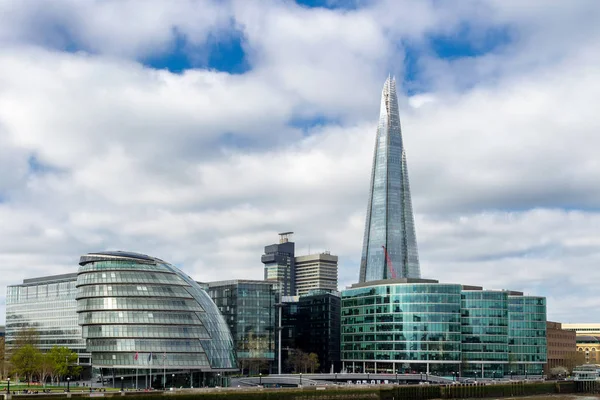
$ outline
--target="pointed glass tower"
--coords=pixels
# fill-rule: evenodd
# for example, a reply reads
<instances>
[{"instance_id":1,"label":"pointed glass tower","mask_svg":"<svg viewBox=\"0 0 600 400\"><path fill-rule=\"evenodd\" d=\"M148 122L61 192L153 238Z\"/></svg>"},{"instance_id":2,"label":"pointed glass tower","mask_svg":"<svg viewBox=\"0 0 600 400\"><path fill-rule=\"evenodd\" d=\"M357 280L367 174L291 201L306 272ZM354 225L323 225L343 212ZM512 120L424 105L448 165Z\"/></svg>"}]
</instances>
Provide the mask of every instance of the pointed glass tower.
<instances>
[{"instance_id":1,"label":"pointed glass tower","mask_svg":"<svg viewBox=\"0 0 600 400\"><path fill-rule=\"evenodd\" d=\"M379 121L375 146L369 197L364 236L359 282L396 278L420 278L420 271L409 184L405 151L402 140L395 79L388 77L383 88Z\"/></svg>"}]
</instances>

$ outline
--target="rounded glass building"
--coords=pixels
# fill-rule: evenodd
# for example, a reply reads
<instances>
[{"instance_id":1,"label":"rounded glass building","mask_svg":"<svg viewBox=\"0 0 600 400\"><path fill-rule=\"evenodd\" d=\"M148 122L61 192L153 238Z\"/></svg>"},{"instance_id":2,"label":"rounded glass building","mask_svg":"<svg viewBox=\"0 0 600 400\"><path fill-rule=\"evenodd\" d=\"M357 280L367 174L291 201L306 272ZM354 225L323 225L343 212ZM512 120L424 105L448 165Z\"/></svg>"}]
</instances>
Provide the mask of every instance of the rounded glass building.
<instances>
[{"instance_id":1,"label":"rounded glass building","mask_svg":"<svg viewBox=\"0 0 600 400\"><path fill-rule=\"evenodd\" d=\"M88 350L92 356L92 365L98 373L98 380L132 388L180 386L195 387L223 385L224 372L237 370L233 342L229 329L215 304L199 285L180 270L160 259L140 254L125 252L98 252L81 256L77 280L77 309L79 322Z\"/></svg>"}]
</instances>

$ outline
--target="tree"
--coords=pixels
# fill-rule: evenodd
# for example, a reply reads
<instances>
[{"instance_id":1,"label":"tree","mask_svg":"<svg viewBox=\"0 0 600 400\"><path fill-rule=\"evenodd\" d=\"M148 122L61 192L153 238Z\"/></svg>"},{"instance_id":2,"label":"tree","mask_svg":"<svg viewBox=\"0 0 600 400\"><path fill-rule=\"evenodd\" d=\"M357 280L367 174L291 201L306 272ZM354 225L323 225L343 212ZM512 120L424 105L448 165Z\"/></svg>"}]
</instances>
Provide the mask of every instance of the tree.
<instances>
[{"instance_id":1,"label":"tree","mask_svg":"<svg viewBox=\"0 0 600 400\"><path fill-rule=\"evenodd\" d=\"M4 379L5 375L5 368L6 364L5 359L6 354L5 353L5 339L4 337L0 337L0 379Z\"/></svg>"},{"instance_id":2,"label":"tree","mask_svg":"<svg viewBox=\"0 0 600 400\"><path fill-rule=\"evenodd\" d=\"M297 349L292 351L287 361L287 362L294 372L298 373L302 372L306 373L310 362L309 359L309 355L301 350Z\"/></svg>"},{"instance_id":3,"label":"tree","mask_svg":"<svg viewBox=\"0 0 600 400\"><path fill-rule=\"evenodd\" d=\"M40 361L42 356L40 351L31 344L27 344L15 350L11 357L11 362L16 373L25 376L29 385L33 376L39 369Z\"/></svg>"},{"instance_id":4,"label":"tree","mask_svg":"<svg viewBox=\"0 0 600 400\"><path fill-rule=\"evenodd\" d=\"M560 366L556 366L558 367L551 368L549 372L549 376L553 378L562 377L564 377L563 378L567 376L569 372L566 367Z\"/></svg>"},{"instance_id":5,"label":"tree","mask_svg":"<svg viewBox=\"0 0 600 400\"><path fill-rule=\"evenodd\" d=\"M23 347L27 345L31 345L35 347L39 346L39 337L40 335L38 330L32 327L21 330L18 332L15 338L15 349Z\"/></svg>"},{"instance_id":6,"label":"tree","mask_svg":"<svg viewBox=\"0 0 600 400\"><path fill-rule=\"evenodd\" d=\"M311 373L314 373L318 369L320 365L318 355L315 353L310 353L308 356L308 366L310 370Z\"/></svg>"},{"instance_id":7,"label":"tree","mask_svg":"<svg viewBox=\"0 0 600 400\"><path fill-rule=\"evenodd\" d=\"M52 376L55 366L54 360L50 357L48 353L46 353L41 355L38 373L39 371L40 381L45 385L48 378Z\"/></svg>"},{"instance_id":8,"label":"tree","mask_svg":"<svg viewBox=\"0 0 600 400\"><path fill-rule=\"evenodd\" d=\"M585 355L583 352L579 351L573 351L564 356L563 362L564 366L568 369L569 373L572 373L573 369L576 367L585 363Z\"/></svg>"},{"instance_id":9,"label":"tree","mask_svg":"<svg viewBox=\"0 0 600 400\"><path fill-rule=\"evenodd\" d=\"M71 375L77 375L81 373L81 367L76 364L78 358L77 353L75 353L66 347L61 347L55 346L46 354L52 366L51 373L52 379L57 382L61 377L64 378Z\"/></svg>"}]
</instances>

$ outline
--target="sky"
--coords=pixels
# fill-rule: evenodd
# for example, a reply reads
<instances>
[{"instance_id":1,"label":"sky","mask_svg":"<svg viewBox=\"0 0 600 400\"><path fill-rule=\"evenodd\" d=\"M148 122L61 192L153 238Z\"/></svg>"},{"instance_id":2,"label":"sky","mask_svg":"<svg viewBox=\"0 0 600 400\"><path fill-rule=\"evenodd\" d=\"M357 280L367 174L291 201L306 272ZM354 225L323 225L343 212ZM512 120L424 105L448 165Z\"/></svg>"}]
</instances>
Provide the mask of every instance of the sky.
<instances>
[{"instance_id":1,"label":"sky","mask_svg":"<svg viewBox=\"0 0 600 400\"><path fill-rule=\"evenodd\" d=\"M357 281L379 104L383 84L389 73L396 77L423 278L548 296L548 319L564 322L597 322L594 311L600 304L600 184L598 99L600 94L600 3L596 0L533 1L507 0L333 0L273 1L46 0L42 8L34 1L0 0L0 325L5 321L6 286L33 277L77 271L79 255L99 250L127 250L153 255L176 265L197 280L263 279L261 256L264 246L278 241L277 232L293 231L298 254L328 250L339 256L340 289Z\"/></svg>"}]
</instances>

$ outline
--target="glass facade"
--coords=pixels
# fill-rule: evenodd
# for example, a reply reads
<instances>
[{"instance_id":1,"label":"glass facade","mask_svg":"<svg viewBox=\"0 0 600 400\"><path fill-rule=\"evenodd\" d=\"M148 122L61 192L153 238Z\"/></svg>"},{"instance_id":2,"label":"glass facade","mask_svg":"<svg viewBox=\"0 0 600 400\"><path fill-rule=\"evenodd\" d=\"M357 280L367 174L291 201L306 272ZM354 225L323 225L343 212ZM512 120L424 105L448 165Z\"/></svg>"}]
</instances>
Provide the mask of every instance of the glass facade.
<instances>
[{"instance_id":1,"label":"glass facade","mask_svg":"<svg viewBox=\"0 0 600 400\"><path fill-rule=\"evenodd\" d=\"M183 367L189 370L210 371L230 371L237 370L232 338L228 328L218 309L202 288L184 273L162 260L134 253L114 252L99 252L81 257L77 281L77 303L78 321L82 328L81 332L92 355L92 366L100 368L103 375L116 368L123 371L142 368L144 376L150 372L150 385L161 386L161 382L153 383L151 370L179 370ZM188 379L188 383L192 382L193 373Z\"/></svg>"},{"instance_id":2,"label":"glass facade","mask_svg":"<svg viewBox=\"0 0 600 400\"><path fill-rule=\"evenodd\" d=\"M393 278L420 278L420 272L411 197L408 177L406 155L402 139L395 79L387 78L382 93L379 123L377 132L371 178L369 198L366 219L359 282L363 282Z\"/></svg>"},{"instance_id":3,"label":"glass facade","mask_svg":"<svg viewBox=\"0 0 600 400\"><path fill-rule=\"evenodd\" d=\"M509 308L509 368L513 375L538 375L543 373L543 367L547 360L546 315L546 299L543 297L529 296L508 296Z\"/></svg>"},{"instance_id":4,"label":"glass facade","mask_svg":"<svg viewBox=\"0 0 600 400\"><path fill-rule=\"evenodd\" d=\"M9 349L15 345L19 332L31 328L35 329L39 334L39 348L44 352L55 346L64 346L79 354L79 364L89 364L89 354L87 354L85 342L82 337L82 330L78 323L75 298L77 274L62 275L24 280L22 285L8 286L7 291L6 320L6 344Z\"/></svg>"},{"instance_id":5,"label":"glass facade","mask_svg":"<svg viewBox=\"0 0 600 400\"><path fill-rule=\"evenodd\" d=\"M239 365L242 372L257 373L263 370L268 371L275 357L275 308L276 298L272 283L263 281L239 280L232 281L212 282L203 285L207 288L209 295L221 312L231 331Z\"/></svg>"},{"instance_id":6,"label":"glass facade","mask_svg":"<svg viewBox=\"0 0 600 400\"><path fill-rule=\"evenodd\" d=\"M482 290L455 284L442 284L418 279L410 280L401 283L375 284L357 284L342 292L341 343L343 367L349 372L377 372L382 373L405 372L431 373L447 376L498 378L508 375L511 371L515 374L541 375L546 356L545 319L546 307L544 298L523 296L515 292Z\"/></svg>"},{"instance_id":7,"label":"glass facade","mask_svg":"<svg viewBox=\"0 0 600 400\"><path fill-rule=\"evenodd\" d=\"M492 291L475 290L471 291L462 291L461 296L461 318L462 352L461 377L473 377L500 378L505 375L505 370L508 360L508 292L502 291Z\"/></svg>"},{"instance_id":8,"label":"glass facade","mask_svg":"<svg viewBox=\"0 0 600 400\"><path fill-rule=\"evenodd\" d=\"M461 363L461 319L460 315L461 297L461 286L456 284L391 284L352 288L342 292L341 328L342 332L342 359L348 372L378 372L389 373L410 371L448 373Z\"/></svg>"}]
</instances>

